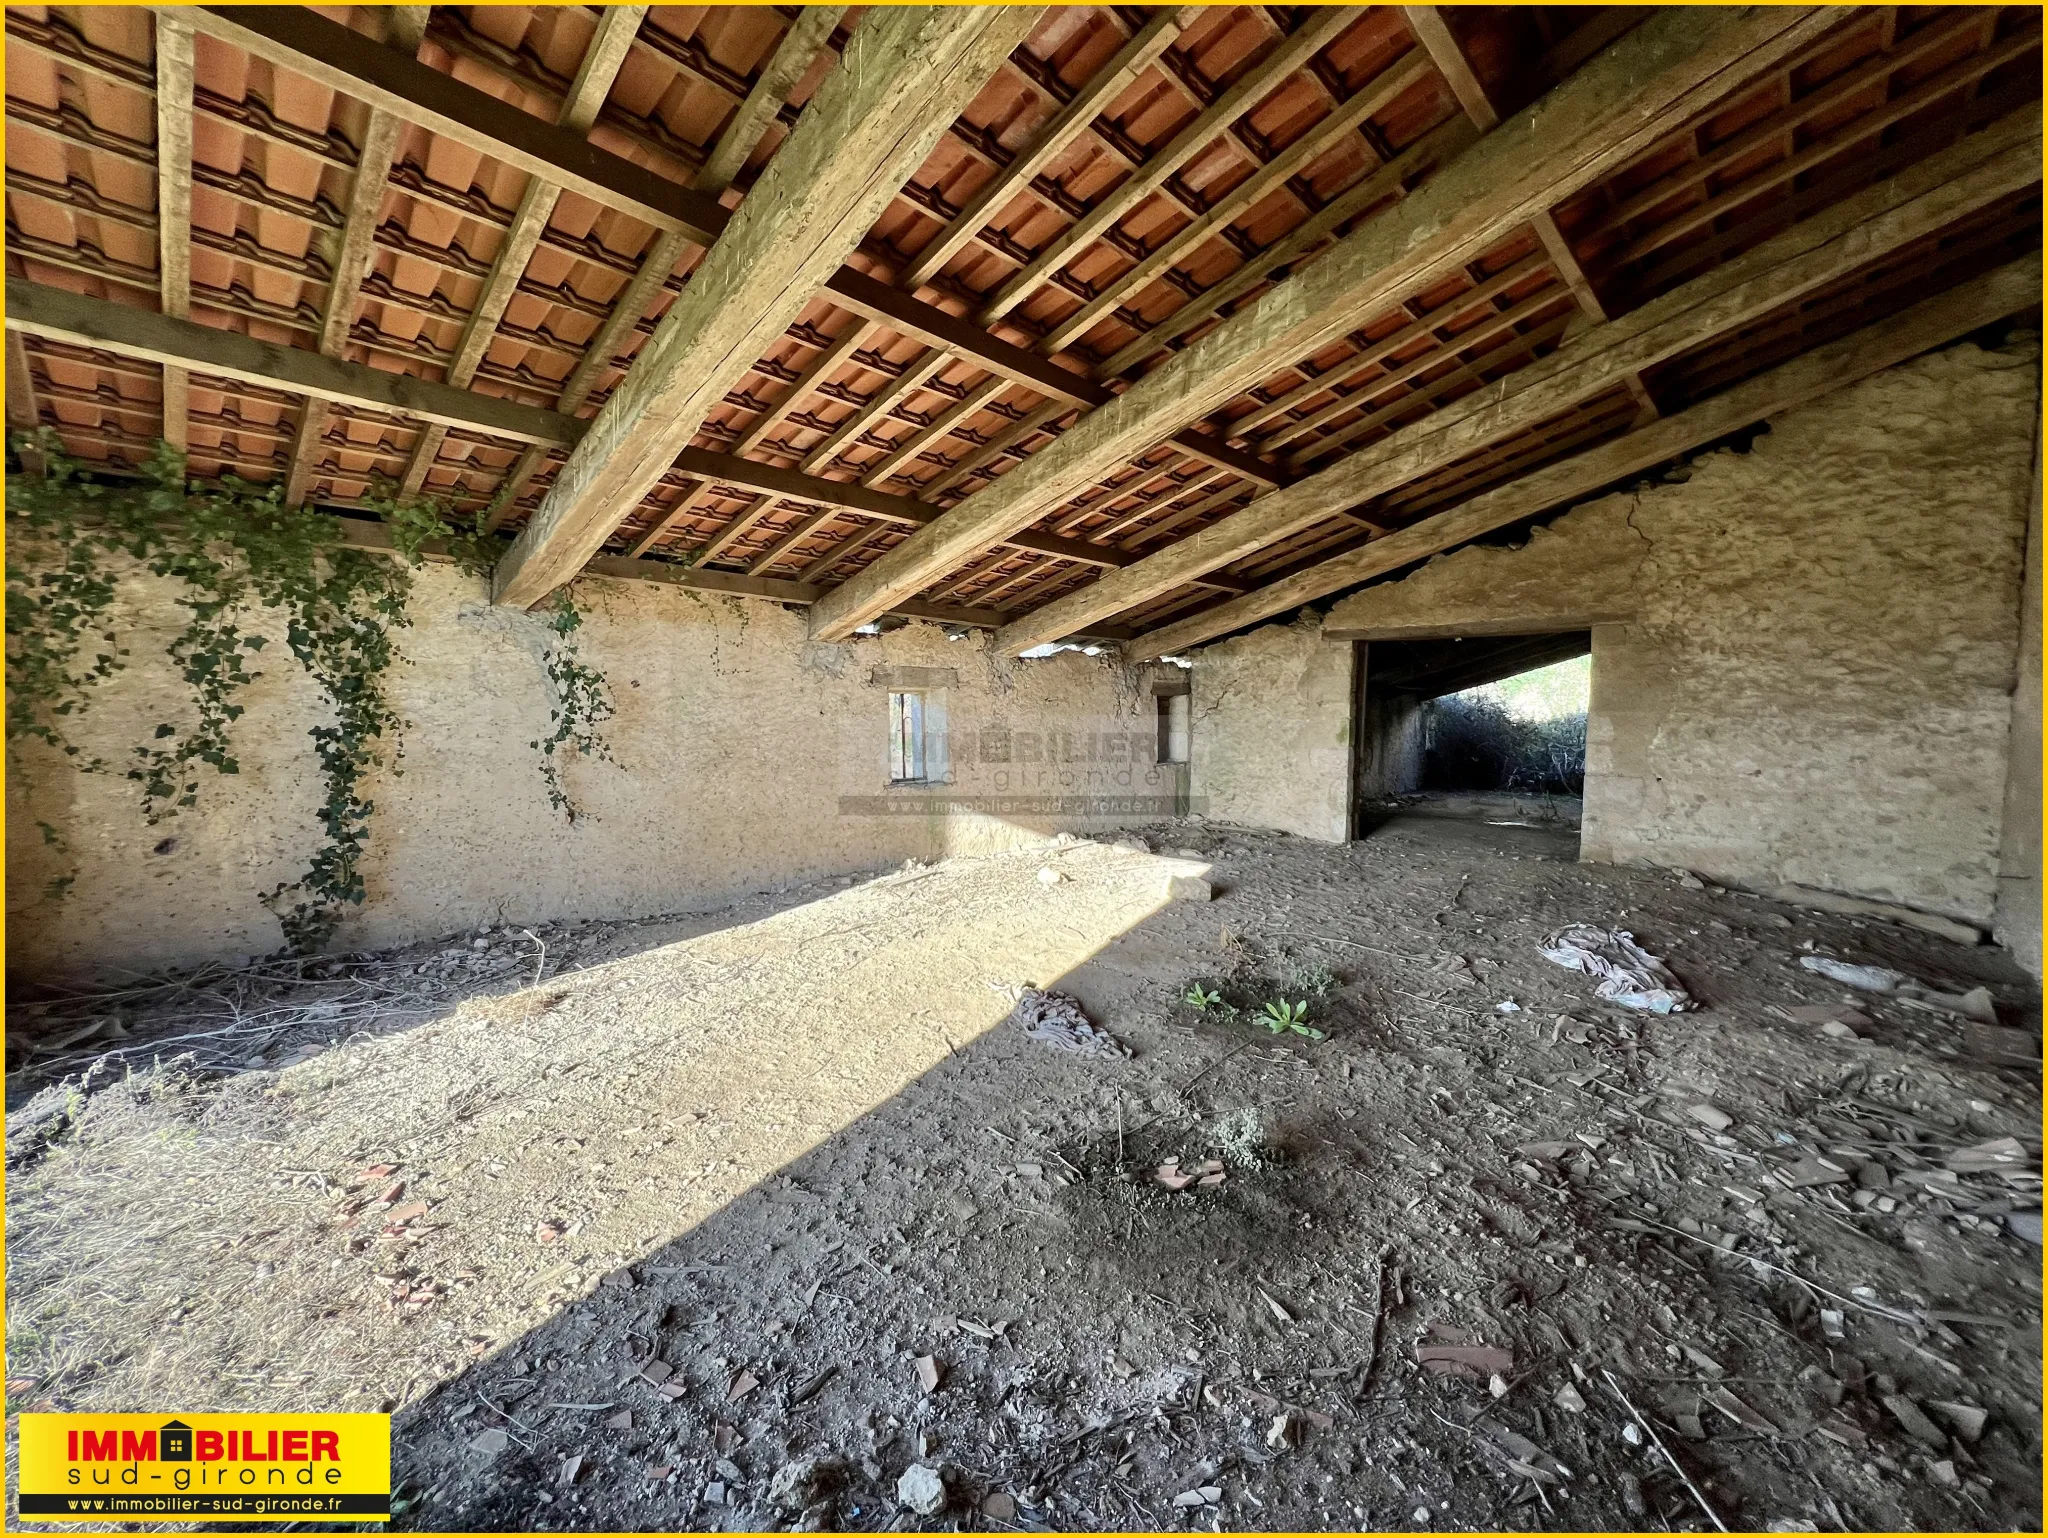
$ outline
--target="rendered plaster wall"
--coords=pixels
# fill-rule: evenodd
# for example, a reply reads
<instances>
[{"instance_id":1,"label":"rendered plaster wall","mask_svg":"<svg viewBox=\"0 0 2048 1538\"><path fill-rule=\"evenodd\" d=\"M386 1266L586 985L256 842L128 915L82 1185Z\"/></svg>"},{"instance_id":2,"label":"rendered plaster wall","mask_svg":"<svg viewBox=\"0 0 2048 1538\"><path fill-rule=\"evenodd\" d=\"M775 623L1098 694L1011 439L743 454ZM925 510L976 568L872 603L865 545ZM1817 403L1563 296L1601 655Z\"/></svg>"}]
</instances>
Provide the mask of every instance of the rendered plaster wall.
<instances>
[{"instance_id":1,"label":"rendered plaster wall","mask_svg":"<svg viewBox=\"0 0 2048 1538\"><path fill-rule=\"evenodd\" d=\"M1912 361L1775 419L1747 452L1723 450L1695 459L1686 478L1592 501L1537 529L1522 548L1469 547L1338 603L1327 618L1331 632L1376 637L1531 632L1593 626L1583 857L1689 868L1748 886L1795 883L1898 902L1988 925L1998 882L2039 372L2038 339L2028 333L1993 351L1968 343Z\"/></svg>"},{"instance_id":2,"label":"rendered plaster wall","mask_svg":"<svg viewBox=\"0 0 2048 1538\"><path fill-rule=\"evenodd\" d=\"M484 603L481 583L442 566L419 572L392 687L408 720L401 774L376 777L365 902L335 937L338 951L394 945L491 922L617 917L686 911L783 884L1147 820L1172 810L1173 772L1156 767L1155 707L1144 674L1071 651L1030 663L994 658L984 634L953 641L928 624L832 646L809 643L803 617L777 606L620 581L579 583L581 659L606 675L619 713L604 729L618 763L572 762L563 780L579 812L573 824L548 802L533 742L551 730L541 621ZM81 774L40 747L18 754L9 780L8 961L16 977L95 978L274 951L280 931L257 894L298 877L319 841L314 815L322 790L305 732L325 718L320 698L279 644L270 645L235 735L239 775L203 774L198 806L154 827L142 819L133 785L118 773ZM160 657L183 620L168 586L146 577L127 584L118 613L135 661L72 728L84 749L120 761L188 696ZM944 669L952 783L939 789L890 791L886 669ZM1120 797L1108 815L1088 816L1091 797Z\"/></svg>"},{"instance_id":3,"label":"rendered plaster wall","mask_svg":"<svg viewBox=\"0 0 2048 1538\"><path fill-rule=\"evenodd\" d=\"M1316 621L1309 619L1290 626L1272 625L1198 652L1192 670L1192 798L1195 811L1221 821L1280 830L1326 841L1342 842L1349 836L1350 743L1354 646L1324 638Z\"/></svg>"},{"instance_id":4,"label":"rendered plaster wall","mask_svg":"<svg viewBox=\"0 0 2048 1538\"><path fill-rule=\"evenodd\" d=\"M2042 671L2041 667L2042 575L2042 519L2039 444L2037 439L2031 489L2015 689L2013 693L2007 790L1994 932L1997 938L2036 979L2042 976Z\"/></svg>"}]
</instances>

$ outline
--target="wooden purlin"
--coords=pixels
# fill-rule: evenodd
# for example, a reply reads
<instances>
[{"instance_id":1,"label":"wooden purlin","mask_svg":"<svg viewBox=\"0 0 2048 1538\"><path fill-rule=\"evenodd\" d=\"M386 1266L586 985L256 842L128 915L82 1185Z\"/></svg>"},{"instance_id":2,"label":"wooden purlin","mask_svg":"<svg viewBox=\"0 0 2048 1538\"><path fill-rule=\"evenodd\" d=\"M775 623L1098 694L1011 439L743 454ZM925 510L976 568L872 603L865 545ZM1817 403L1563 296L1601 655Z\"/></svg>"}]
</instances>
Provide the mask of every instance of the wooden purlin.
<instances>
[{"instance_id":1,"label":"wooden purlin","mask_svg":"<svg viewBox=\"0 0 2048 1538\"><path fill-rule=\"evenodd\" d=\"M976 551L1043 516L1120 464L1295 360L1314 353L1357 323L1525 224L1531 212L1553 206L1726 95L1731 77L1764 72L1842 19L1838 11L1661 11L1531 108L1526 128L1486 135L1386 215L1371 222L1294 279L1237 314L1078 425L991 488L870 564L812 611L815 638L841 639L890 599L914 593Z\"/></svg>"},{"instance_id":2,"label":"wooden purlin","mask_svg":"<svg viewBox=\"0 0 2048 1538\"><path fill-rule=\"evenodd\" d=\"M335 254L320 321L318 347L322 354L339 359L351 331L362 286L374 258L375 236L391 174L407 119L401 107L373 105L356 158L347 213ZM284 501L289 507L302 504L312 488L327 420L325 404L315 398L303 404L285 478ZM396 8L386 22L392 47L381 46L345 28L335 28L351 38L349 46L363 56L424 69L407 55L418 48L425 22L420 7ZM194 8L164 7L157 10L201 31L208 31Z\"/></svg>"},{"instance_id":3,"label":"wooden purlin","mask_svg":"<svg viewBox=\"0 0 2048 1538\"><path fill-rule=\"evenodd\" d=\"M1626 382L1628 378L1773 309L1790 297L1817 290L1960 219L1997 204L2038 179L2039 107L1860 195L1618 320L1588 331L1549 357L1329 467L1150 557L1011 624L1000 639L1005 650L1020 651L1059 637L1062 627L1106 617L1318 523L1333 513L1438 471Z\"/></svg>"},{"instance_id":4,"label":"wooden purlin","mask_svg":"<svg viewBox=\"0 0 2048 1538\"><path fill-rule=\"evenodd\" d=\"M472 382L532 256L548 226L560 196L560 188L540 177L530 178L509 228L505 233L455 349L443 370L446 383L465 388ZM605 6L557 120L562 127L587 133L599 114L649 7L642 5ZM402 495L418 492L437 456L446 430L430 427L421 431L399 484Z\"/></svg>"},{"instance_id":5,"label":"wooden purlin","mask_svg":"<svg viewBox=\"0 0 2048 1538\"><path fill-rule=\"evenodd\" d=\"M1610 443L1543 469L1297 575L1181 620L1149 630L1128 647L1132 660L1168 655L1369 580L1579 497L1932 348L2040 302L2043 273L2038 251L1977 283L1935 296L1832 344L1813 350L1704 402L1628 433Z\"/></svg>"}]
</instances>

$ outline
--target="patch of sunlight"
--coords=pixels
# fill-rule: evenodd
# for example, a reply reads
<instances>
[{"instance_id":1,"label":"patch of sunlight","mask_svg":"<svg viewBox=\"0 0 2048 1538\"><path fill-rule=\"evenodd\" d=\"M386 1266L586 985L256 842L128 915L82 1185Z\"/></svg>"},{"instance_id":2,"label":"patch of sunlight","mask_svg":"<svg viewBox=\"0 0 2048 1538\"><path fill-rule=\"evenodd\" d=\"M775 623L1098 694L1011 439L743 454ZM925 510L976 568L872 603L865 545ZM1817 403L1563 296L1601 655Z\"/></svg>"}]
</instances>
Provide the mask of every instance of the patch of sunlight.
<instances>
[{"instance_id":1,"label":"patch of sunlight","mask_svg":"<svg viewBox=\"0 0 2048 1538\"><path fill-rule=\"evenodd\" d=\"M507 994L471 997L434 1022L382 1036L353 1035L286 1071L263 1095L229 1095L178 1150L176 1229L141 1247L128 1242L133 1204L105 1193L161 1188L156 1129L184 1127L175 1111L138 1102L132 1124L10 1185L10 1202L57 1199L72 1241L91 1230L104 1309L73 1287L45 1299L95 1360L125 1363L94 1385L110 1401L362 1408L411 1402L523 1333L623 1265L645 1261L808 1152L843 1133L1004 1021L1013 984L1052 985L1165 906L1162 862L1091 843L1048 851L1044 847L905 870L758 920L702 932ZM204 1329L191 1329L181 1300L242 1295L259 1261L261 1316L204 1309ZM1069 878L1048 887L1037 874L1051 862Z\"/></svg>"},{"instance_id":2,"label":"patch of sunlight","mask_svg":"<svg viewBox=\"0 0 2048 1538\"><path fill-rule=\"evenodd\" d=\"M1590 695L1591 656L1587 655L1556 663L1462 692L1457 698L1494 700L1512 716L1522 720L1543 721L1587 713Z\"/></svg>"}]
</instances>

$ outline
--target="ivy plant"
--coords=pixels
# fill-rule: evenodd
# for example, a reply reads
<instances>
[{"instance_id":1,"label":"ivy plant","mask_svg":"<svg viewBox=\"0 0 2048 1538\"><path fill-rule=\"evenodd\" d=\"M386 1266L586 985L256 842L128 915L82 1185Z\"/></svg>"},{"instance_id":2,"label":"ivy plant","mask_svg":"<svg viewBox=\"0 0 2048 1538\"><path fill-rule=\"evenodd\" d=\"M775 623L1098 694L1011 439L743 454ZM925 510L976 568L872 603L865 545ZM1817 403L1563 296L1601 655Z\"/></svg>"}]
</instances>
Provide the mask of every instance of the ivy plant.
<instances>
[{"instance_id":1,"label":"ivy plant","mask_svg":"<svg viewBox=\"0 0 2048 1538\"><path fill-rule=\"evenodd\" d=\"M312 951L331 937L345 907L364 901L361 865L373 804L364 791L369 772L396 757L401 721L384 684L394 653L390 631L406 624L411 575L427 539L442 539L459 562L480 562L486 547L480 531L459 528L430 503L386 498L375 504L391 528L399 561L343 545L336 521L303 507L287 508L279 484L188 479L183 455L160 443L136 479L102 479L67 456L53 431L17 438L18 457L43 469L7 475L7 734L9 745L38 738L93 772L115 768L70 742L65 726L130 657L109 617L125 561L173 582L187 620L167 652L189 690L189 709L157 723L122 771L140 786L142 810L152 824L195 804L204 771L239 773L228 737L268 637L255 627L263 614L280 622L287 648L332 705L332 719L310 729L325 788L318 815L324 838L303 875L262 895L294 951Z\"/></svg>"},{"instance_id":2,"label":"ivy plant","mask_svg":"<svg viewBox=\"0 0 2048 1538\"><path fill-rule=\"evenodd\" d=\"M616 712L604 675L583 663L575 637L583 622L567 587L558 589L549 603L547 623L552 634L546 650L546 668L554 699L550 712L551 734L529 744L540 751L542 771L551 803L573 825L579 812L563 786L561 771L564 760L572 754L615 763L607 740L600 729Z\"/></svg>"}]
</instances>

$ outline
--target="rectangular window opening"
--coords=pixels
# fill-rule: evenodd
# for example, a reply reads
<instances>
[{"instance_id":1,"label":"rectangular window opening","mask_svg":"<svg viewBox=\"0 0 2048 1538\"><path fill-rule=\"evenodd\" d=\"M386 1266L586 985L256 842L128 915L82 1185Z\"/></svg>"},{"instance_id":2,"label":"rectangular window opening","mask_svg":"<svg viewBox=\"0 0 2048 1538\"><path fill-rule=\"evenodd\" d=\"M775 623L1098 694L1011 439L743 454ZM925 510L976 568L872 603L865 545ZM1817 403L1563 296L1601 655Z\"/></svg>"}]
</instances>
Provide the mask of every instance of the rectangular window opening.
<instances>
[{"instance_id":1,"label":"rectangular window opening","mask_svg":"<svg viewBox=\"0 0 2048 1538\"><path fill-rule=\"evenodd\" d=\"M945 705L942 691L892 691L889 695L889 773L891 784L943 784L949 777Z\"/></svg>"},{"instance_id":2,"label":"rectangular window opening","mask_svg":"<svg viewBox=\"0 0 2048 1538\"><path fill-rule=\"evenodd\" d=\"M1157 748L1156 761L1161 764L1180 765L1189 762L1190 736L1190 695L1185 692L1157 696Z\"/></svg>"}]
</instances>

